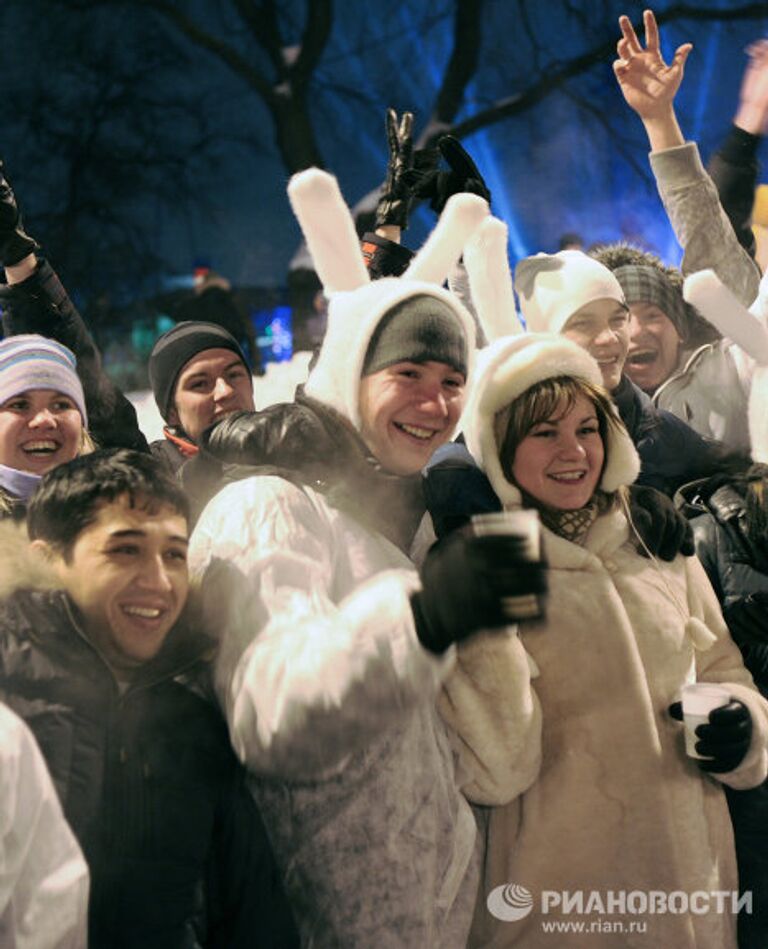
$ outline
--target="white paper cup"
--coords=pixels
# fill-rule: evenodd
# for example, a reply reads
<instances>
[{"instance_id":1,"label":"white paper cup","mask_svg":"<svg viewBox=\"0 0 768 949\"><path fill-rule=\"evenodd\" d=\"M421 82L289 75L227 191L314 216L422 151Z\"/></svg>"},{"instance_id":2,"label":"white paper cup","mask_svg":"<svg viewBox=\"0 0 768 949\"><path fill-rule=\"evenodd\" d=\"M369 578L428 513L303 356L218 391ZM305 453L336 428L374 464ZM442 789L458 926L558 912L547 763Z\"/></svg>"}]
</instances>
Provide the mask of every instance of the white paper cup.
<instances>
[{"instance_id":1,"label":"white paper cup","mask_svg":"<svg viewBox=\"0 0 768 949\"><path fill-rule=\"evenodd\" d=\"M707 756L700 755L695 750L695 745L699 739L695 734L695 730L699 725L708 723L710 712L729 703L730 699L730 693L726 688L712 683L695 683L682 688L682 702L685 730L685 742L687 755L693 758L707 760Z\"/></svg>"},{"instance_id":2,"label":"white paper cup","mask_svg":"<svg viewBox=\"0 0 768 949\"><path fill-rule=\"evenodd\" d=\"M538 512L533 509L517 509L473 515L471 519L471 529L476 536L511 536L518 540L520 548L519 552L521 560L536 564L541 558L541 532ZM539 617L543 615L543 603L535 593L501 598L502 608L512 621Z\"/></svg>"}]
</instances>

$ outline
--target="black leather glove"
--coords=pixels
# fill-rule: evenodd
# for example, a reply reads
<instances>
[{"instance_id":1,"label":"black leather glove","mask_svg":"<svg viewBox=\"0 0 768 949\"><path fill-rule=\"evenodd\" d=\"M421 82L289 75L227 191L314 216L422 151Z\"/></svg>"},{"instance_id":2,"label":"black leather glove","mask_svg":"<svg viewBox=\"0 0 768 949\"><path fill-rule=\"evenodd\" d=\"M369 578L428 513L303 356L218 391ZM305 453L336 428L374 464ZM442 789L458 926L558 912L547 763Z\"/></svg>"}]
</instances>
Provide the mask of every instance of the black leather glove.
<instances>
[{"instance_id":1,"label":"black leather glove","mask_svg":"<svg viewBox=\"0 0 768 949\"><path fill-rule=\"evenodd\" d=\"M429 552L421 569L422 590L412 596L411 603L419 640L426 649L439 655L453 644L480 630L502 627L531 616L531 597L543 597L547 588L547 567L545 561L533 562L526 560L520 538L503 535L476 536L462 529L436 543ZM508 598L519 598L525 615L515 616L515 603Z\"/></svg>"},{"instance_id":2,"label":"black leather glove","mask_svg":"<svg viewBox=\"0 0 768 949\"><path fill-rule=\"evenodd\" d=\"M37 243L25 233L13 190L5 177L3 165L0 161L0 266L11 266L18 263L38 248Z\"/></svg>"},{"instance_id":3,"label":"black leather glove","mask_svg":"<svg viewBox=\"0 0 768 949\"><path fill-rule=\"evenodd\" d=\"M404 174L404 178L410 185L414 198L429 199L430 206L437 214L441 214L447 201L453 194L465 192L476 194L483 198L490 204L491 193L473 160L457 139L449 135L445 135L438 141L438 150L449 166L450 170L424 169L419 166L421 155L417 152L413 170Z\"/></svg>"},{"instance_id":4,"label":"black leather glove","mask_svg":"<svg viewBox=\"0 0 768 949\"><path fill-rule=\"evenodd\" d=\"M375 227L393 225L403 229L407 227L409 211L413 196L404 179L404 174L412 168L413 160L412 128L413 114L405 111L399 122L395 110L388 108L386 118L386 126L389 154L387 173L376 210Z\"/></svg>"},{"instance_id":5,"label":"black leather glove","mask_svg":"<svg viewBox=\"0 0 768 949\"><path fill-rule=\"evenodd\" d=\"M629 489L629 500L630 512L634 525L644 544L638 544L637 549L641 555L648 556L647 551L665 561L672 561L678 553L688 556L695 554L693 532L689 522L676 508L667 496L653 488L645 486L633 485Z\"/></svg>"},{"instance_id":6,"label":"black leather glove","mask_svg":"<svg viewBox=\"0 0 768 949\"><path fill-rule=\"evenodd\" d=\"M708 724L698 725L694 732L699 739L694 746L698 754L704 755L705 759L696 759L701 770L711 773L723 773L731 771L740 765L748 751L751 743L753 725L751 715L748 708L740 701L733 699L726 705L709 712ZM682 702L676 702L669 706L669 714L678 721L683 721Z\"/></svg>"}]
</instances>

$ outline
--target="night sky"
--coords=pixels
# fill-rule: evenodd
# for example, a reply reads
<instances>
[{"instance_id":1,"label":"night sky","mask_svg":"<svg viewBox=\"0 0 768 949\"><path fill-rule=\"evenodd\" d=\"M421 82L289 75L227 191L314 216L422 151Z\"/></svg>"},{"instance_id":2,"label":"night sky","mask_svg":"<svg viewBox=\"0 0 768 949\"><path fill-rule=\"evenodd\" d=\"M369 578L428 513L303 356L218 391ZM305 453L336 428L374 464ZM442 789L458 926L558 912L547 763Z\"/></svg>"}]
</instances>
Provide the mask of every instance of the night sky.
<instances>
[{"instance_id":1,"label":"night sky","mask_svg":"<svg viewBox=\"0 0 768 949\"><path fill-rule=\"evenodd\" d=\"M141 264L148 280L189 272L194 259L203 257L237 284L281 286L300 237L284 196L288 172L279 157L269 114L256 93L212 56L183 41L168 42L163 22L142 3L114 4L94 14L71 3L5 2L0 15L5 47L1 109L4 128L2 154L31 228L72 279L99 274L102 285L138 282L131 267L137 253L158 258ZM579 231L588 242L623 237L638 240L674 263L679 257L649 177L643 129L621 100L608 58L571 80L525 113L494 125L463 140L492 187L494 212L509 223L511 259L541 250L553 250L562 231ZM453 3L406 0L375 5L336 1L332 33L309 88L313 125L326 167L337 175L346 198L353 204L382 180L385 164L384 109L414 110L417 134L428 117L451 46ZM640 18L641 5L588 2L570 4L577 12L566 19L561 3L488 0L484 5L481 58L458 118L526 88L533 78L618 35L618 13ZM685 39L695 43L678 101L683 133L699 141L705 160L723 136L735 108L747 42L768 32L768 4L752 4L753 19L722 22L680 20L661 28L666 57ZM265 55L245 37L228 1L179 4L205 27L268 71ZM279 3L285 45L298 42L307 4L302 2ZM419 211L405 241L417 247L431 223L430 213ZM695 8L733 10L742 4L709 1Z\"/></svg>"}]
</instances>

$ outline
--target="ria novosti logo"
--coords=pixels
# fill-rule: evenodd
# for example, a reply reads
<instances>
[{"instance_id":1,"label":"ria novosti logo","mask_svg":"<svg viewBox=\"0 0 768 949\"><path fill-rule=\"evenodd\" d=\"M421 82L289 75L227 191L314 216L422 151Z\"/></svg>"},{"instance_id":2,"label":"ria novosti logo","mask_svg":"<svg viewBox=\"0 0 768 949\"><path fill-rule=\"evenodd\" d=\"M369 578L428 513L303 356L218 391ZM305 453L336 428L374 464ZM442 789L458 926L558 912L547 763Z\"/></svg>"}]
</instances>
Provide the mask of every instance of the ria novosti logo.
<instances>
[{"instance_id":1,"label":"ria novosti logo","mask_svg":"<svg viewBox=\"0 0 768 949\"><path fill-rule=\"evenodd\" d=\"M487 900L487 908L492 915L500 920L508 922L521 920L532 912L534 904L532 893L525 887L517 884L506 884L494 888L489 894Z\"/></svg>"},{"instance_id":2,"label":"ria novosti logo","mask_svg":"<svg viewBox=\"0 0 768 949\"><path fill-rule=\"evenodd\" d=\"M579 890L571 891L541 890L538 909L541 914L609 917L619 915L643 915L682 914L705 915L711 913L725 914L753 913L753 891L708 891L614 890ZM498 919L506 922L521 921L533 911L535 902L531 891L519 884L510 883L495 887L489 894L486 901L489 912Z\"/></svg>"}]
</instances>

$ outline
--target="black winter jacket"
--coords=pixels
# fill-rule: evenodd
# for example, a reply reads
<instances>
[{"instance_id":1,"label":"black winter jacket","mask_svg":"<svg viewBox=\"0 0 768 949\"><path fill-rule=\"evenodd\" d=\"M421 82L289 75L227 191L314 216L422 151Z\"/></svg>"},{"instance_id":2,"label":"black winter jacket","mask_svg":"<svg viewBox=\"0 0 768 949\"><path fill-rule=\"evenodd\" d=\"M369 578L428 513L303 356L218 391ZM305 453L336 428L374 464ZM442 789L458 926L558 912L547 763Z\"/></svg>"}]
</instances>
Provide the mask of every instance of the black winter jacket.
<instances>
[{"instance_id":1,"label":"black winter jacket","mask_svg":"<svg viewBox=\"0 0 768 949\"><path fill-rule=\"evenodd\" d=\"M723 446L706 440L683 421L672 414L655 406L650 398L626 376L622 376L619 386L610 394L615 404L641 459L641 471L636 483L656 488L671 497L681 485L714 474L730 463Z\"/></svg>"},{"instance_id":2,"label":"black winter jacket","mask_svg":"<svg viewBox=\"0 0 768 949\"><path fill-rule=\"evenodd\" d=\"M286 947L297 945L265 832L229 741L223 718L214 703L209 678L211 640L177 624L157 657L147 664L122 694L108 665L80 631L75 611L63 592L20 589L0 604L0 697L31 727L46 759L67 818L82 847L92 874L89 925L91 949L168 949Z\"/></svg>"},{"instance_id":3,"label":"black winter jacket","mask_svg":"<svg viewBox=\"0 0 768 949\"><path fill-rule=\"evenodd\" d=\"M762 692L768 696L768 537L765 546L755 545L748 534L744 483L743 479L721 476L687 485L681 489L676 500L684 509L692 524L697 555L702 563L719 600L732 635L743 653L746 665Z\"/></svg>"}]
</instances>

